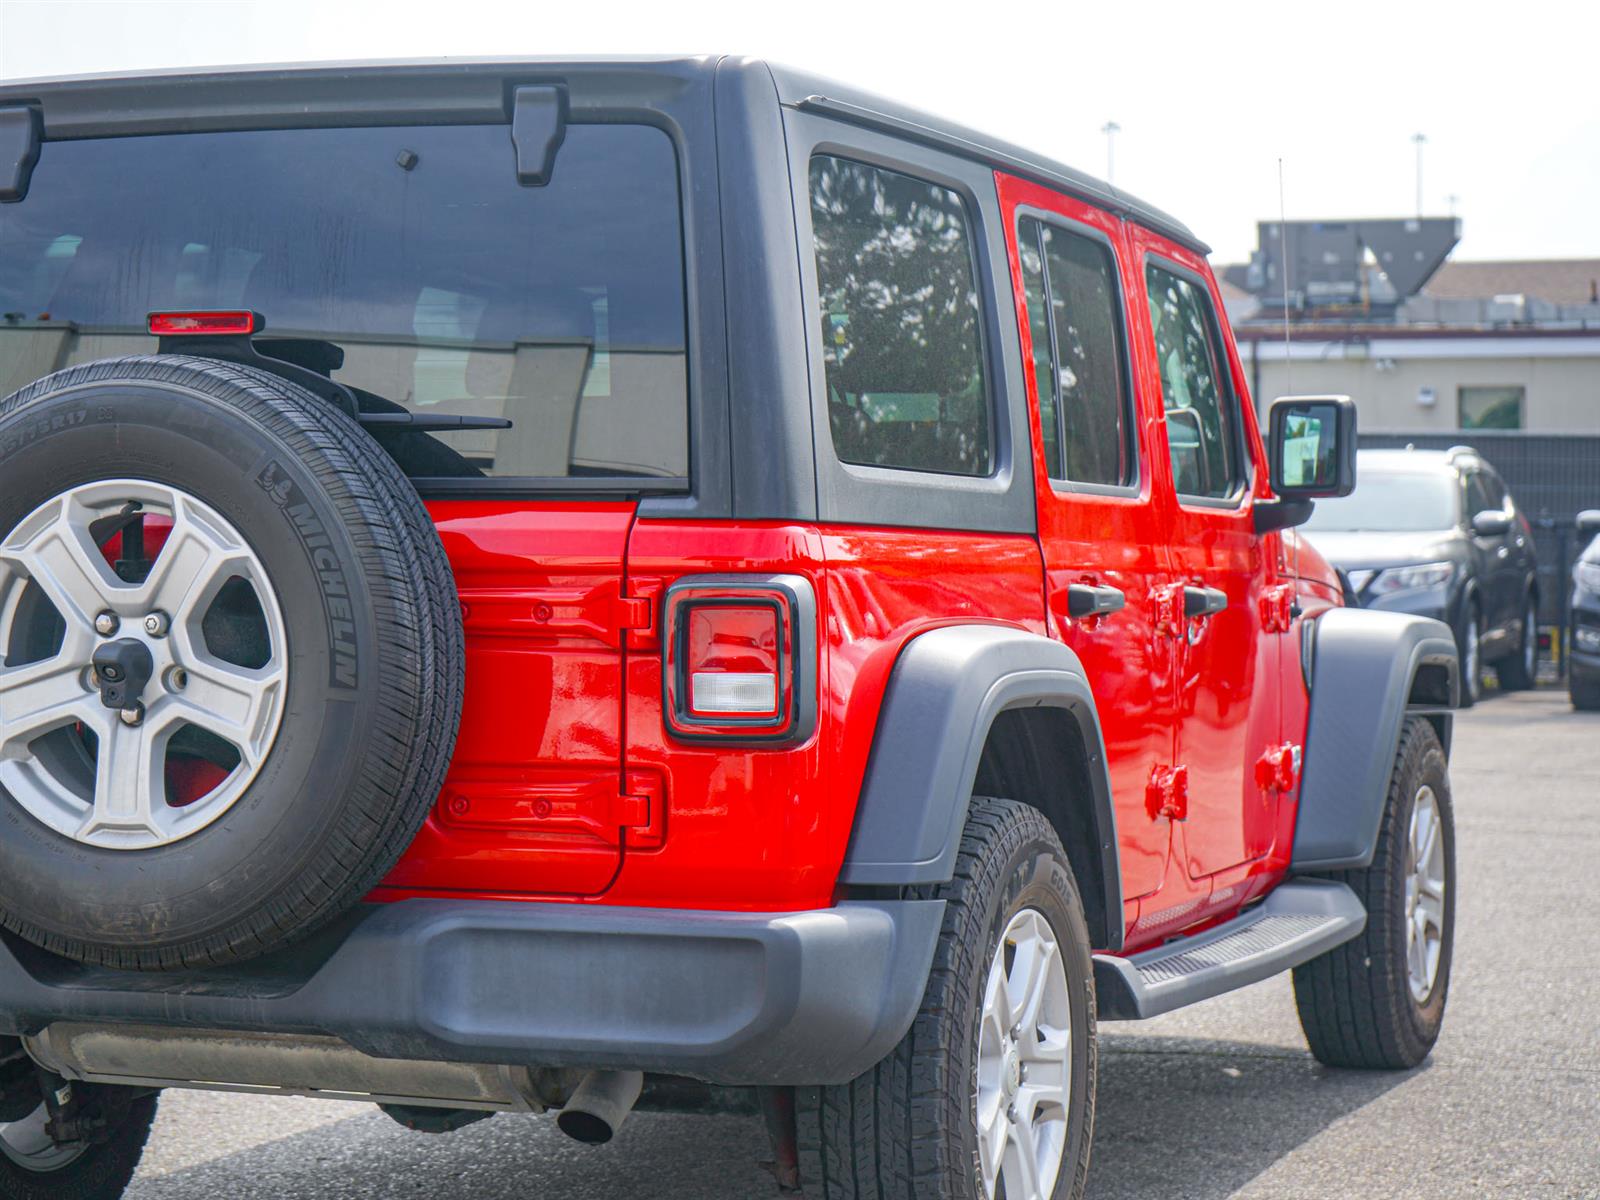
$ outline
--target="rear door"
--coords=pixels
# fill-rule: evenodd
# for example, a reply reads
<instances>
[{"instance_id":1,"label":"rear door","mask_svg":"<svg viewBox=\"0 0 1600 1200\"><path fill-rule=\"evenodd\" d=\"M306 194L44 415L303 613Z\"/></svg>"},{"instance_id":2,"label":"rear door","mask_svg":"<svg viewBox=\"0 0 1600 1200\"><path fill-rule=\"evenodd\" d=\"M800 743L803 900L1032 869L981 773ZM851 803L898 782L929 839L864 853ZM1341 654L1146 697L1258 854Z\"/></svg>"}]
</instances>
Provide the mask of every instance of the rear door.
<instances>
[{"instance_id":1,"label":"rear door","mask_svg":"<svg viewBox=\"0 0 1600 1200\"><path fill-rule=\"evenodd\" d=\"M1277 737L1278 715L1272 684L1277 639L1263 637L1263 595L1269 569L1262 538L1253 530L1253 491L1265 457L1245 400L1243 377L1224 332L1220 305L1203 258L1146 230L1133 228L1144 283L1143 335L1151 349L1152 390L1160 395L1173 488L1169 533L1178 617L1177 760L1187 777L1187 817L1181 827L1189 874L1197 880L1260 857L1272 847L1277 801L1255 784L1255 764Z\"/></svg>"},{"instance_id":2,"label":"rear door","mask_svg":"<svg viewBox=\"0 0 1600 1200\"><path fill-rule=\"evenodd\" d=\"M1151 780L1172 767L1173 751L1173 643L1156 632L1157 598L1167 578L1161 513L1153 502L1153 473L1131 374L1122 280L1123 228L1116 217L1033 184L1003 176L999 180L1013 270L1034 428L1035 491L1051 628L1080 656L1097 695L1116 808L1125 901L1136 901L1160 890L1171 851L1171 817L1148 805ZM1088 611L1097 599L1112 606L1103 616Z\"/></svg>"}]
</instances>

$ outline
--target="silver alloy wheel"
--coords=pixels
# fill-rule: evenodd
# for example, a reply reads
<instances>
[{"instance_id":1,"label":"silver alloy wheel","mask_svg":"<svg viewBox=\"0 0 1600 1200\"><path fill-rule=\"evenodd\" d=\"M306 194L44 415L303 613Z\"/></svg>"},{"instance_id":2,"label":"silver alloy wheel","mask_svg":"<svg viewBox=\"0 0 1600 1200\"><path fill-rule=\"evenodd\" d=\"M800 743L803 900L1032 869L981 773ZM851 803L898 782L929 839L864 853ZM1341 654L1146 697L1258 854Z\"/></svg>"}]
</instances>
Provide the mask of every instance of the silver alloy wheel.
<instances>
[{"instance_id":1,"label":"silver alloy wheel","mask_svg":"<svg viewBox=\"0 0 1600 1200\"><path fill-rule=\"evenodd\" d=\"M63 1145L55 1142L45 1129L50 1116L47 1107L42 1101L33 1113L20 1121L0 1124L0 1155L28 1171L42 1174L62 1169L74 1162L88 1149L88 1142L74 1142Z\"/></svg>"},{"instance_id":2,"label":"silver alloy wheel","mask_svg":"<svg viewBox=\"0 0 1600 1200\"><path fill-rule=\"evenodd\" d=\"M1481 692L1481 637L1476 614L1469 610L1466 634L1466 653L1463 667L1465 674L1464 686L1471 697L1476 698Z\"/></svg>"},{"instance_id":3,"label":"silver alloy wheel","mask_svg":"<svg viewBox=\"0 0 1600 1200\"><path fill-rule=\"evenodd\" d=\"M1537 671L1538 631L1536 608L1534 602L1530 599L1526 613L1523 629L1523 645L1522 649L1526 674L1530 683L1534 681Z\"/></svg>"},{"instance_id":4,"label":"silver alloy wheel","mask_svg":"<svg viewBox=\"0 0 1600 1200\"><path fill-rule=\"evenodd\" d=\"M1407 868L1405 894L1407 929L1407 970L1411 994L1419 1005L1427 1002L1436 983L1443 946L1445 915L1445 844L1437 800L1431 787L1423 784L1414 797L1407 848Z\"/></svg>"},{"instance_id":5,"label":"silver alloy wheel","mask_svg":"<svg viewBox=\"0 0 1600 1200\"><path fill-rule=\"evenodd\" d=\"M109 480L74 487L40 506L0 541L0 664L0 705L0 787L34 818L74 841L106 849L139 850L170 844L192 835L225 814L249 787L272 749L285 707L287 634L278 600L260 559L226 518L196 498L170 486L139 480ZM124 713L103 704L91 660L108 636L97 631L97 620L109 613L117 620L99 622L147 649L153 666L140 709ZM130 583L114 572L101 545L130 512L171 522L165 541L142 581ZM227 589L232 605L243 585L251 591L259 661L238 662L212 652L205 624ZM215 746L213 766L226 774L204 795L174 805L168 789L168 752L176 736L182 745Z\"/></svg>"},{"instance_id":6,"label":"silver alloy wheel","mask_svg":"<svg viewBox=\"0 0 1600 1200\"><path fill-rule=\"evenodd\" d=\"M985 1197L994 1200L1002 1180L1006 1200L1046 1200L1053 1193L1065 1152L1071 1091L1072 1014L1062 951L1046 917L1030 907L1017 913L1008 924L993 957L985 986L976 1069L976 1106L980 1166Z\"/></svg>"}]
</instances>

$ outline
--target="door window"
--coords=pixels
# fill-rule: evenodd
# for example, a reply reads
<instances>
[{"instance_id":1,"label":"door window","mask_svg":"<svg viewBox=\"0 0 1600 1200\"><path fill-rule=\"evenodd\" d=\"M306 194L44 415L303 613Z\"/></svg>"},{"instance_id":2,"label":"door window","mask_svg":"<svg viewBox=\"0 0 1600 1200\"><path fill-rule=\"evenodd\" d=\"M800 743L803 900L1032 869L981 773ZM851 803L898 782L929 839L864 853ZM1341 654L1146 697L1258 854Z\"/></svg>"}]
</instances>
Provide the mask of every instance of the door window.
<instances>
[{"instance_id":1,"label":"door window","mask_svg":"<svg viewBox=\"0 0 1600 1200\"><path fill-rule=\"evenodd\" d=\"M1237 405L1227 371L1227 361L1209 297L1197 283L1159 264L1151 263L1146 268L1147 290L1160 372L1170 453L1176 488L1181 496L1218 499L1233 497L1242 483L1237 425Z\"/></svg>"},{"instance_id":2,"label":"door window","mask_svg":"<svg viewBox=\"0 0 1600 1200\"><path fill-rule=\"evenodd\" d=\"M1051 478L1095 485L1122 486L1134 481L1123 326L1115 263L1109 248L1100 241L1032 218L1023 218L1019 226L1019 246L1033 346L1033 367L1039 395L1042 439Z\"/></svg>"}]
</instances>

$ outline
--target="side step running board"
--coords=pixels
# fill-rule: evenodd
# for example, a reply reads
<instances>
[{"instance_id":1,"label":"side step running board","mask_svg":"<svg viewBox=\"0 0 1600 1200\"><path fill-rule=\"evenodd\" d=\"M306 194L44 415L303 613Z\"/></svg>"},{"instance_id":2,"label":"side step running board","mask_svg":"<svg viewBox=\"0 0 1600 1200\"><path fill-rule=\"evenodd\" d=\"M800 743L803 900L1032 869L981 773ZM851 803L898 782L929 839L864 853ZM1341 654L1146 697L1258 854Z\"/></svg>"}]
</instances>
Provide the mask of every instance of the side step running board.
<instances>
[{"instance_id":1,"label":"side step running board","mask_svg":"<svg viewBox=\"0 0 1600 1200\"><path fill-rule=\"evenodd\" d=\"M1099 1020L1132 1020L1152 1017L1254 983L1305 962L1362 933L1367 915L1355 893L1344 884L1328 880L1300 879L1284 882L1259 905L1221 926L1127 957L1097 954L1094 958Z\"/></svg>"}]
</instances>

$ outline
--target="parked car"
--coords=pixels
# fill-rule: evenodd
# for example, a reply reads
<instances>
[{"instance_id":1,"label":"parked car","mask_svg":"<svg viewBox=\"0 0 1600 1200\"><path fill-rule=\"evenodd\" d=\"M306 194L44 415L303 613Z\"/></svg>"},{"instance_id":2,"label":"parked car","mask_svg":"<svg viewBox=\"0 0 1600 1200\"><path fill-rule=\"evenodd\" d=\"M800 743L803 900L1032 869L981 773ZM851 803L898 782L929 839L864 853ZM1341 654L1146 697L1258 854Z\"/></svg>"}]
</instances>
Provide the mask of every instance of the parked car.
<instances>
[{"instance_id":1,"label":"parked car","mask_svg":"<svg viewBox=\"0 0 1600 1200\"><path fill-rule=\"evenodd\" d=\"M1591 539L1574 566L1571 604L1573 616L1568 662L1569 693L1575 709L1600 710L1600 510L1587 510L1579 514L1576 525L1579 536Z\"/></svg>"},{"instance_id":2,"label":"parked car","mask_svg":"<svg viewBox=\"0 0 1600 1200\"><path fill-rule=\"evenodd\" d=\"M1349 497L1320 501L1304 532L1329 561L1346 574L1361 604L1368 607L1425 615L1444 621L1454 630L1463 667L1463 705L1471 705L1480 696L1482 667L1494 667L1501 688L1520 691L1535 685L1538 659L1538 567L1531 527L1496 470L1473 449L1460 447L1445 451L1405 450L1363 450L1358 453L1358 486Z\"/></svg>"},{"instance_id":3,"label":"parked car","mask_svg":"<svg viewBox=\"0 0 1600 1200\"><path fill-rule=\"evenodd\" d=\"M1353 610L1317 551L1284 544L1313 501L1354 486L1354 408L1337 398L1279 400L1264 445L1203 244L1177 221L1065 166L831 83L750 60L348 66L14 83L0 90L0 368L19 386L0 414L0 1196L119 1196L139 1156L162 1087L200 1087L369 1099L409 1128L443 1133L499 1111L546 1112L578 1140L607 1141L634 1106L765 1113L780 1182L825 1197L1075 1198L1084 1190L1096 1089L1095 1021L1147 1018L1289 969L1311 1052L1331 1066L1404 1069L1423 1060L1440 1030L1450 977L1456 886L1448 753L1459 660L1449 628L1426 616Z\"/></svg>"}]
</instances>

